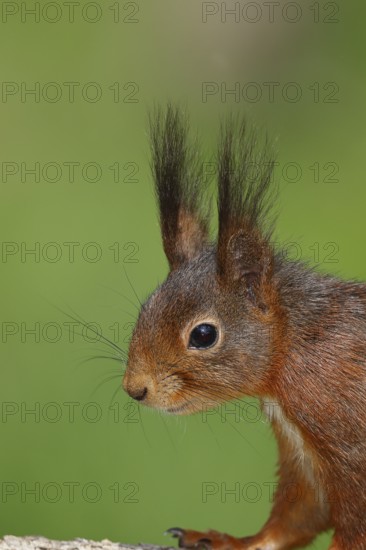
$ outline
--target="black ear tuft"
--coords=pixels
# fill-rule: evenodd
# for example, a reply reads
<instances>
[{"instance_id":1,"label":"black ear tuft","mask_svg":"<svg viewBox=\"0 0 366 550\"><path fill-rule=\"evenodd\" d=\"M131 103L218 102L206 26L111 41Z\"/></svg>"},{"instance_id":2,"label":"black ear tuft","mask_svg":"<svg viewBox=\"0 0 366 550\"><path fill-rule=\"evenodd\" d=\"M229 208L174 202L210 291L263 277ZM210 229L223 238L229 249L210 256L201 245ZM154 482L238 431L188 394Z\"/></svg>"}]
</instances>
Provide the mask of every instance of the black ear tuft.
<instances>
[{"instance_id":1,"label":"black ear tuft","mask_svg":"<svg viewBox=\"0 0 366 550\"><path fill-rule=\"evenodd\" d=\"M202 164L199 154L197 144L190 144L188 137L188 121L178 107L168 104L166 110L157 109L150 118L150 130L152 150L152 170L155 182L156 195L160 210L160 220L164 250L169 262L171 269L175 269L184 262L193 258L202 251L208 240L208 229L209 211L208 202L203 196L206 187L202 175Z\"/></svg>"},{"instance_id":2,"label":"black ear tuft","mask_svg":"<svg viewBox=\"0 0 366 550\"><path fill-rule=\"evenodd\" d=\"M225 282L231 284L237 282L252 296L260 294L263 283L268 282L273 261L273 253L270 241L272 229L272 220L267 216L276 196L277 189L272 182L272 176L274 161L269 153L267 143L258 154L258 143L254 131L249 129L245 121L236 124L231 118L221 130L221 138L218 155L219 175L218 211L219 215L219 230L217 252L217 265L219 277Z\"/></svg>"}]
</instances>

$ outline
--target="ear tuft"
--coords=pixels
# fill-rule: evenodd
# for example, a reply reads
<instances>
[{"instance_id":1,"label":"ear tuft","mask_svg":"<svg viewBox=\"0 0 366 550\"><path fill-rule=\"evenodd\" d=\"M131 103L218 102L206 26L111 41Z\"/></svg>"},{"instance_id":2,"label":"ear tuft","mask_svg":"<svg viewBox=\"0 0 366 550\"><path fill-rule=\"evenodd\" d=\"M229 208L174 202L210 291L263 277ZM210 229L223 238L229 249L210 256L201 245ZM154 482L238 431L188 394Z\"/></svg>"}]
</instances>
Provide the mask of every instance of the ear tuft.
<instances>
[{"instance_id":1,"label":"ear tuft","mask_svg":"<svg viewBox=\"0 0 366 550\"><path fill-rule=\"evenodd\" d=\"M171 269L176 269L183 263L192 259L200 253L208 241L209 204L204 196L207 184L202 176L202 164L197 144L190 142L188 134L188 121L179 108L168 104L166 110L157 109L150 119L150 129L152 152L152 170L155 182L155 190L160 212L160 221L164 250L170 265Z\"/></svg>"},{"instance_id":2,"label":"ear tuft","mask_svg":"<svg viewBox=\"0 0 366 550\"><path fill-rule=\"evenodd\" d=\"M253 131L249 130L245 121L238 125L231 120L222 130L218 159L219 169L219 193L218 197L219 229L217 252L217 269L220 280L228 285L237 285L238 291L243 290L252 302L264 309L271 279L274 257L270 240L272 224L268 214L276 195L276 189L272 182L273 161L265 148L256 154L257 139ZM257 176L253 179L253 165Z\"/></svg>"}]
</instances>

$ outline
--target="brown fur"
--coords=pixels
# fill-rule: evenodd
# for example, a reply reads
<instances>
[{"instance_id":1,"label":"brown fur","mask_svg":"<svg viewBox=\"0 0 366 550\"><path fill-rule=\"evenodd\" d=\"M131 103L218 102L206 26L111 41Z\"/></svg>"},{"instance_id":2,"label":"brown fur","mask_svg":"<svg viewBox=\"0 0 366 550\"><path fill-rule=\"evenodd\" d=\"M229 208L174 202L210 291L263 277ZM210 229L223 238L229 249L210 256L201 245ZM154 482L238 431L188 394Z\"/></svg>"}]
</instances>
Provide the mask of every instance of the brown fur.
<instances>
[{"instance_id":1,"label":"brown fur","mask_svg":"<svg viewBox=\"0 0 366 550\"><path fill-rule=\"evenodd\" d=\"M219 231L217 244L209 242L205 190L187 134L187 125L177 109L169 106L164 115L161 111L152 122L153 165L164 247L171 269L166 280L143 305L131 342L124 386L127 392L147 405L178 414L192 413L244 395L256 395L262 399L264 409L271 418L279 447L279 483L270 518L257 536L238 539L212 531L205 533L177 529L172 532L184 546L202 545L219 549L281 550L306 546L318 533L331 528L335 530L331 550L366 550L366 285L317 273L305 264L285 260L282 254L273 250L268 212L271 205L270 174L272 165L263 154L256 156L256 140L244 124L230 124L223 129L219 153ZM218 343L207 349L190 349L189 332L200 323L213 323L219 330ZM266 167L255 182L248 181L247 164L256 160ZM296 498L289 498L292 489Z\"/></svg>"}]
</instances>

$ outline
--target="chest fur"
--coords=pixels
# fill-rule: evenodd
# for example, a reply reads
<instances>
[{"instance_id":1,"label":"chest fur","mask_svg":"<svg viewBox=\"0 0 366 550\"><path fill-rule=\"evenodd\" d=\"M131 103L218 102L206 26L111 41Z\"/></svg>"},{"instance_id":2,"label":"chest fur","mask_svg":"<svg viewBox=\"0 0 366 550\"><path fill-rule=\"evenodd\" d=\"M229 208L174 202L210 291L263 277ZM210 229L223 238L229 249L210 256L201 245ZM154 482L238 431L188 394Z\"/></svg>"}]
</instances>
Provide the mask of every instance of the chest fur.
<instances>
[{"instance_id":1,"label":"chest fur","mask_svg":"<svg viewBox=\"0 0 366 550\"><path fill-rule=\"evenodd\" d=\"M263 411L269 420L276 426L276 430L280 435L280 437L284 438L291 452L293 461L309 483L314 484L317 482L315 471L312 451L306 446L301 432L294 422L287 417L279 403L275 400L269 398L267 399L263 399L262 404Z\"/></svg>"}]
</instances>

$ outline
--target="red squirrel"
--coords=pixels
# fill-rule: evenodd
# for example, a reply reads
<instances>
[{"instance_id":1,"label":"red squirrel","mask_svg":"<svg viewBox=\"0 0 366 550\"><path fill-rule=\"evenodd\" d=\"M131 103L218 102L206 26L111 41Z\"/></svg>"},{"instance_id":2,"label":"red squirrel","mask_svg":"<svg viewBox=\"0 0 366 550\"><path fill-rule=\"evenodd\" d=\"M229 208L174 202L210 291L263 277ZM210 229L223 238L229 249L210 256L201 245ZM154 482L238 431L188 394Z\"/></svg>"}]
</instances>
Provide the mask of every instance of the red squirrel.
<instances>
[{"instance_id":1,"label":"red squirrel","mask_svg":"<svg viewBox=\"0 0 366 550\"><path fill-rule=\"evenodd\" d=\"M190 414L246 395L259 397L264 411L270 417L279 448L278 484L270 517L258 534L239 538L213 531L203 532L174 528L167 531L179 539L179 545L188 548L266 550L281 550L305 547L318 534L329 529L335 530L330 550L366 550L366 284L350 281L317 272L304 262L290 260L270 242L273 234L270 212L277 194L273 193L272 162L268 157L266 145L258 154L258 140L245 122L235 121L222 125L218 150L218 235L215 243L209 236L209 205L197 145L189 140L188 121L179 108L169 105L151 116L152 168L160 217L163 246L170 268L168 276L143 305L131 339L123 386L131 397L150 407L173 414ZM255 181L248 176L254 162L261 167ZM300 498L288 499L288 489L292 485L300 492Z\"/></svg>"}]
</instances>

